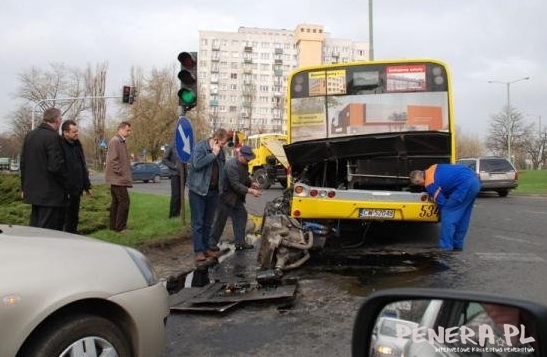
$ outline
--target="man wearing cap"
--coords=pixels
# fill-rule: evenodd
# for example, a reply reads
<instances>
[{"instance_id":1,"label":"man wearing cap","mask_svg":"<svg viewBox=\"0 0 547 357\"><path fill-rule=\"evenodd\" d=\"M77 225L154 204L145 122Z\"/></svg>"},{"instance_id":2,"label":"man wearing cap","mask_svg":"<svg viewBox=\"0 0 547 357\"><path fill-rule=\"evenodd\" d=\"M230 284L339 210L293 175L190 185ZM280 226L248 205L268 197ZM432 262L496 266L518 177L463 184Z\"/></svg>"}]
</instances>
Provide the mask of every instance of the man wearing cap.
<instances>
[{"instance_id":1,"label":"man wearing cap","mask_svg":"<svg viewBox=\"0 0 547 357\"><path fill-rule=\"evenodd\" d=\"M258 189L258 185L252 181L248 173L248 162L256 158L250 146L242 146L236 152L236 156L227 161L224 170L223 180L221 182L219 203L217 209L209 242L210 247L216 247L224 229L228 217L232 219L235 246L235 250L252 249L253 245L245 242L245 231L247 220L247 212L245 206L245 199L247 194L251 194L255 197L259 197L261 193Z\"/></svg>"}]
</instances>

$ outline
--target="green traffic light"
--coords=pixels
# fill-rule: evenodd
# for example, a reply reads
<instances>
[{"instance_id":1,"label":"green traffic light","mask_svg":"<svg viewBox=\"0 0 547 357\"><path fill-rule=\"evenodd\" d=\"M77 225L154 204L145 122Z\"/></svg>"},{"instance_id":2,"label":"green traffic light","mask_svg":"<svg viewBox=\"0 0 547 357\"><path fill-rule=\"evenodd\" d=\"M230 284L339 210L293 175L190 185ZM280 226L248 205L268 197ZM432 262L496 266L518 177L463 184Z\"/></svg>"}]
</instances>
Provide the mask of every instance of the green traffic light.
<instances>
[{"instance_id":1,"label":"green traffic light","mask_svg":"<svg viewBox=\"0 0 547 357\"><path fill-rule=\"evenodd\" d=\"M196 102L197 97L195 93L192 91L188 89L181 89L178 93L178 95L183 105L194 105Z\"/></svg>"}]
</instances>

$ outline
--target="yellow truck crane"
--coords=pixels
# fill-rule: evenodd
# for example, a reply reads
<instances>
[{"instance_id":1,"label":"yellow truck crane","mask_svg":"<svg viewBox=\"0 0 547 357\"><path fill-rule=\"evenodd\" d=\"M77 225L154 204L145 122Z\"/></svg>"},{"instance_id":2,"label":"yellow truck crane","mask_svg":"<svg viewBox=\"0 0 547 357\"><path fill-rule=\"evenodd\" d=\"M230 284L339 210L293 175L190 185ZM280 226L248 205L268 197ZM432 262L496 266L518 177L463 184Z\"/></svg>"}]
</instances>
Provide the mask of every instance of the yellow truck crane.
<instances>
[{"instance_id":1,"label":"yellow truck crane","mask_svg":"<svg viewBox=\"0 0 547 357\"><path fill-rule=\"evenodd\" d=\"M283 188L287 187L287 178L288 164L283 147L287 142L287 136L279 133L265 133L261 134L251 135L244 139L244 144L250 146L257 157L249 162L249 172L260 186L260 188L265 189L269 188L274 183L279 182Z\"/></svg>"}]
</instances>

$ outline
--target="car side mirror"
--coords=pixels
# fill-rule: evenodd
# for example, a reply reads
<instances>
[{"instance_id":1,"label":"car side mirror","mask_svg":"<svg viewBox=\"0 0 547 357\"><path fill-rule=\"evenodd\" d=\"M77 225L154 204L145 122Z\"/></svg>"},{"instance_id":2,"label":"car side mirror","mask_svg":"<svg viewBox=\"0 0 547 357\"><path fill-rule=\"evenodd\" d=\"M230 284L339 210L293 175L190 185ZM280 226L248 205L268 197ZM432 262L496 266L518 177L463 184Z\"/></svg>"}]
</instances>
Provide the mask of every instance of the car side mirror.
<instances>
[{"instance_id":1,"label":"car side mirror","mask_svg":"<svg viewBox=\"0 0 547 357\"><path fill-rule=\"evenodd\" d=\"M352 341L352 356L392 355L410 357L469 356L482 356L486 354L490 356L542 356L547 354L547 307L530 301L474 292L433 289L406 288L382 290L369 295L359 310L354 325Z\"/></svg>"}]
</instances>

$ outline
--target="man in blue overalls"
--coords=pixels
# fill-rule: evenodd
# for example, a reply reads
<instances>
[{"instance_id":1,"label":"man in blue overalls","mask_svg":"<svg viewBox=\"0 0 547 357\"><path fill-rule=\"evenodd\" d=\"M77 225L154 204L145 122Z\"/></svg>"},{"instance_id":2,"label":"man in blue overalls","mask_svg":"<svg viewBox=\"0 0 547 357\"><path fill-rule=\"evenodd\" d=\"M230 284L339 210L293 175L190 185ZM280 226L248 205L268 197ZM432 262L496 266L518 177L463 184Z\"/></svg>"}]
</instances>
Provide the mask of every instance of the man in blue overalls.
<instances>
[{"instance_id":1,"label":"man in blue overalls","mask_svg":"<svg viewBox=\"0 0 547 357\"><path fill-rule=\"evenodd\" d=\"M468 229L474 202L481 188L481 184L475 173L467 167L462 165L446 164L434 164L424 171L418 170L410 172L410 180L413 185L424 186L426 190L433 198L440 210L441 218L441 234L439 244L440 248L444 250L455 250L460 251L463 249L464 239Z\"/></svg>"}]
</instances>

